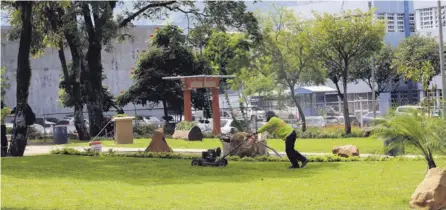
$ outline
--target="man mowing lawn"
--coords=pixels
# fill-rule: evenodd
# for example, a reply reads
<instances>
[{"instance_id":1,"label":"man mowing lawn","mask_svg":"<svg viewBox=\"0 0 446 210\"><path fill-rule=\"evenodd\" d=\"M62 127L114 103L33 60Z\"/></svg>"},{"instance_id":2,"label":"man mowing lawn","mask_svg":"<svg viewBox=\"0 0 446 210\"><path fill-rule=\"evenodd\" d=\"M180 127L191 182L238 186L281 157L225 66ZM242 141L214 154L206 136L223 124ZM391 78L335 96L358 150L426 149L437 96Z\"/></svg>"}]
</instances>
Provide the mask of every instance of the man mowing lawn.
<instances>
[{"instance_id":1,"label":"man mowing lawn","mask_svg":"<svg viewBox=\"0 0 446 210\"><path fill-rule=\"evenodd\" d=\"M280 139L285 139L286 151L287 156L292 165L288 168L292 169L299 168L298 160L302 162L302 169L309 162L307 158L295 150L296 133L294 129L288 124L276 116L273 111L267 111L266 114L267 123L258 129L255 134L260 133L267 131L275 133Z\"/></svg>"}]
</instances>

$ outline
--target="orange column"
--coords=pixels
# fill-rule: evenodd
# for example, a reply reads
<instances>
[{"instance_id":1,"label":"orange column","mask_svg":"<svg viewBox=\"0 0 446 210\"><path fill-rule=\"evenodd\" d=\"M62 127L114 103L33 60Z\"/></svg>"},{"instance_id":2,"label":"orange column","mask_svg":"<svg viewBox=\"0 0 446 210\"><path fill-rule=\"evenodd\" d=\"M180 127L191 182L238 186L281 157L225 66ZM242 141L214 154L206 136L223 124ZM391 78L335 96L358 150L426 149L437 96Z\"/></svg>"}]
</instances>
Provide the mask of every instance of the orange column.
<instances>
[{"instance_id":1,"label":"orange column","mask_svg":"<svg viewBox=\"0 0 446 210\"><path fill-rule=\"evenodd\" d=\"M216 87L211 88L212 94L212 107L213 125L213 134L216 135L220 134L221 133L220 116L219 99L219 95L218 82Z\"/></svg>"},{"instance_id":2,"label":"orange column","mask_svg":"<svg viewBox=\"0 0 446 210\"><path fill-rule=\"evenodd\" d=\"M183 88L184 108L184 120L187 121L191 122L192 120L191 100L191 91L189 88L190 85L188 83L191 81L187 80L185 81L183 81L184 89Z\"/></svg>"}]
</instances>

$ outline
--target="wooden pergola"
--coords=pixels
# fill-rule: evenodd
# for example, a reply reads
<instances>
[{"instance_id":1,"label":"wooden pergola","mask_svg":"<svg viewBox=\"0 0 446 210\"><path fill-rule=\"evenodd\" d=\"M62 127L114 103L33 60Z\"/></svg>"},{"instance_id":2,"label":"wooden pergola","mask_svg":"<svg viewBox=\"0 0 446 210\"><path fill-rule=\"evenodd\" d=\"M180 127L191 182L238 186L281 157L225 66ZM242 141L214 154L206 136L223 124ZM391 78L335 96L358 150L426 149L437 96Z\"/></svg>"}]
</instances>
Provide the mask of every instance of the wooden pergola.
<instances>
[{"instance_id":1,"label":"wooden pergola","mask_svg":"<svg viewBox=\"0 0 446 210\"><path fill-rule=\"evenodd\" d=\"M212 93L212 108L213 130L213 134L217 135L221 133L220 115L219 98L219 86L221 78L236 78L232 75L194 75L192 76L182 76L164 77L161 79L168 80L181 80L184 97L184 115L185 121L192 121L192 115L191 92L192 89L205 88L210 88Z\"/></svg>"}]
</instances>

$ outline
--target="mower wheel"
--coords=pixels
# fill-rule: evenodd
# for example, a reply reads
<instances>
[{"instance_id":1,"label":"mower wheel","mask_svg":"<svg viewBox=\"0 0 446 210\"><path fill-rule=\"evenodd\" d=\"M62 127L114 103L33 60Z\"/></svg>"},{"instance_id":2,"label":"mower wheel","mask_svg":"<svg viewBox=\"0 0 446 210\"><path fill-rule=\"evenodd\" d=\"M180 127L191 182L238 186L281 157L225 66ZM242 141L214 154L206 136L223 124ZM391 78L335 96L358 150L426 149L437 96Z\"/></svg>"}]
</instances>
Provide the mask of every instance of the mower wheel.
<instances>
[{"instance_id":1,"label":"mower wheel","mask_svg":"<svg viewBox=\"0 0 446 210\"><path fill-rule=\"evenodd\" d=\"M218 166L223 167L225 167L228 163L229 162L225 159L223 159L218 162Z\"/></svg>"},{"instance_id":2,"label":"mower wheel","mask_svg":"<svg viewBox=\"0 0 446 210\"><path fill-rule=\"evenodd\" d=\"M194 166L200 166L201 165L201 161L199 160L192 160L191 165Z\"/></svg>"}]
</instances>

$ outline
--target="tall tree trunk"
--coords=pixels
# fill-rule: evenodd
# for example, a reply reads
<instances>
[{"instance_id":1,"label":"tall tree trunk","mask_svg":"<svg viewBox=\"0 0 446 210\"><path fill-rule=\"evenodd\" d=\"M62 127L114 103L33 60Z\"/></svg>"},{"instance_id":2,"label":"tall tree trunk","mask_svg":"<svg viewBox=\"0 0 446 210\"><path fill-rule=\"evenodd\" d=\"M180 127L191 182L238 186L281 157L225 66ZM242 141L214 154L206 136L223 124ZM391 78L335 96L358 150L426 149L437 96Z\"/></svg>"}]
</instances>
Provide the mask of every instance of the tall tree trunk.
<instances>
[{"instance_id":1,"label":"tall tree trunk","mask_svg":"<svg viewBox=\"0 0 446 210\"><path fill-rule=\"evenodd\" d=\"M17 100L16 111L16 115L22 119L15 119L15 131L12 138L11 145L9 149L9 153L13 156L23 156L27 143L27 136L26 136L28 128L24 119L24 113L23 111L27 111L28 104L27 106L28 99L31 74L30 60L29 59L31 45L32 35L32 6L33 2L29 1L18 2L21 14L22 30L21 30L19 47L17 63L17 74L16 79L17 87L16 96ZM20 113L23 113L21 116Z\"/></svg>"},{"instance_id":2,"label":"tall tree trunk","mask_svg":"<svg viewBox=\"0 0 446 210\"><path fill-rule=\"evenodd\" d=\"M85 68L82 60L83 56L82 50L80 48L79 36L77 28L71 28L71 29L67 27L64 31L65 39L66 39L71 52L72 58L72 76L69 76L69 85L72 85L70 93L69 93L74 100L74 123L76 130L78 134L79 140L90 140L90 136L85 123L83 112L84 102L82 96L81 76ZM71 10L71 14L69 21L76 22L76 14Z\"/></svg>"},{"instance_id":3,"label":"tall tree trunk","mask_svg":"<svg viewBox=\"0 0 446 210\"><path fill-rule=\"evenodd\" d=\"M162 100L163 109L164 113L164 117L167 122L168 120L168 111L167 102L164 100Z\"/></svg>"},{"instance_id":4,"label":"tall tree trunk","mask_svg":"<svg viewBox=\"0 0 446 210\"><path fill-rule=\"evenodd\" d=\"M102 82L103 79L102 74L103 70L101 53L102 51L103 22L100 20L98 7L94 7L90 10L89 2L84 2L82 6L83 15L87 33L88 35L88 48L86 56L87 66L84 70L86 74L86 81L87 107L89 115L90 127L90 135L93 136L100 135L99 133L105 124L105 120L103 114L103 105Z\"/></svg>"},{"instance_id":5,"label":"tall tree trunk","mask_svg":"<svg viewBox=\"0 0 446 210\"><path fill-rule=\"evenodd\" d=\"M94 136L98 135L100 131L105 124L104 122L103 109L102 79L102 75L101 52L102 49L100 43L96 42L90 43L86 58L88 63L87 72L87 88L88 98L87 107L89 115L90 127L90 135Z\"/></svg>"},{"instance_id":6,"label":"tall tree trunk","mask_svg":"<svg viewBox=\"0 0 446 210\"><path fill-rule=\"evenodd\" d=\"M302 132L305 132L306 130L306 122L304 113L301 106L300 105L299 101L298 101L293 88L291 87L290 86L291 96L294 102L296 107L298 108L299 116L301 118L302 122Z\"/></svg>"},{"instance_id":7,"label":"tall tree trunk","mask_svg":"<svg viewBox=\"0 0 446 210\"><path fill-rule=\"evenodd\" d=\"M344 61L343 80L343 95L346 97L343 97L343 108L344 114L345 132L346 134L350 134L351 132L351 124L349 115L348 104L348 100L347 89L348 79L347 81L348 75L348 61L346 58Z\"/></svg>"}]
</instances>

